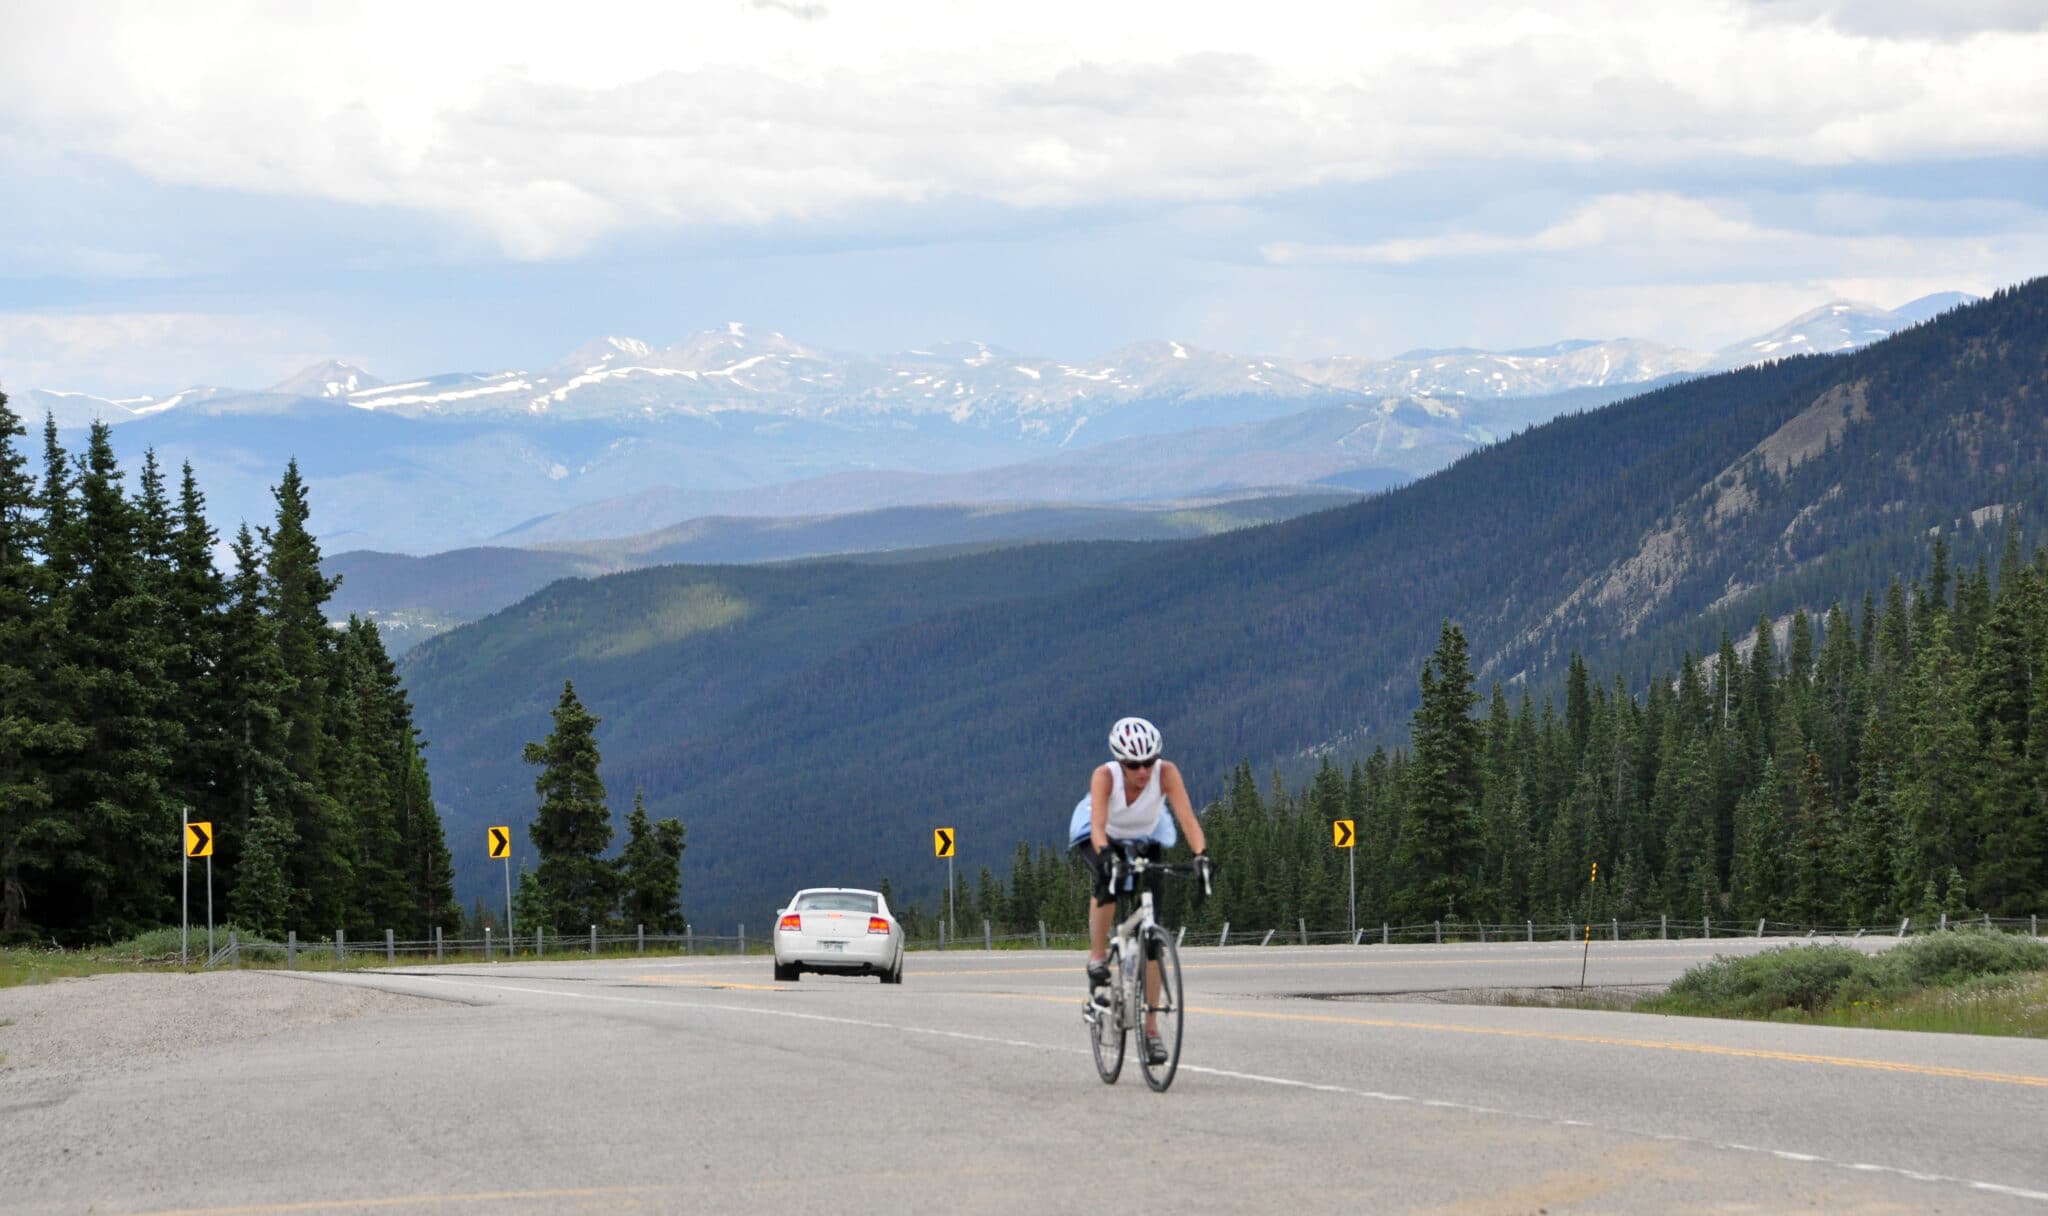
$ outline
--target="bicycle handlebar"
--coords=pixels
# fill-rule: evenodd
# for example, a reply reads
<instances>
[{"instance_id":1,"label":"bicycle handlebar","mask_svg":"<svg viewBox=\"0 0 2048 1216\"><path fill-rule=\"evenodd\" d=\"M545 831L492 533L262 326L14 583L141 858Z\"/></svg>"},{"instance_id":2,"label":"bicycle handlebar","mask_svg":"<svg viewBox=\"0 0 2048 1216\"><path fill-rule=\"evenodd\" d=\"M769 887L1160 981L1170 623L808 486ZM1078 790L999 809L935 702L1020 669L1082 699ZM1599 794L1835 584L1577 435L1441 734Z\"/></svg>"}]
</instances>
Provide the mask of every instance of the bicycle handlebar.
<instances>
[{"instance_id":1,"label":"bicycle handlebar","mask_svg":"<svg viewBox=\"0 0 2048 1216\"><path fill-rule=\"evenodd\" d=\"M1136 876L1154 870L1167 874L1196 874L1201 878L1205 896L1213 896L1212 879L1214 864L1212 860L1205 865L1198 862L1170 863L1151 861L1142 856L1135 856L1122 848L1117 848L1112 858L1111 887L1115 887L1123 880L1125 870Z\"/></svg>"}]
</instances>

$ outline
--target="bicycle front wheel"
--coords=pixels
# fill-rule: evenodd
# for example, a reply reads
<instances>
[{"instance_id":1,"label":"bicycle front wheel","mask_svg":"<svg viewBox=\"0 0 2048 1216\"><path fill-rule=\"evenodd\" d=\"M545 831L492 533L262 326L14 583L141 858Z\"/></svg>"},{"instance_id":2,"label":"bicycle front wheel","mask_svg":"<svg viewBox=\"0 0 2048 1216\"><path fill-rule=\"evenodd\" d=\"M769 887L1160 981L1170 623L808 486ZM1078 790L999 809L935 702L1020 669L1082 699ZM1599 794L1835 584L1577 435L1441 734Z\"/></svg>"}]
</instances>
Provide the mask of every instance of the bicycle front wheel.
<instances>
[{"instance_id":1,"label":"bicycle front wheel","mask_svg":"<svg viewBox=\"0 0 2048 1216\"><path fill-rule=\"evenodd\" d=\"M1113 1084L1117 1081L1124 1061L1126 1038L1122 1014L1123 1004L1120 983L1122 974L1119 944L1113 941L1109 946L1108 963L1112 980L1109 1004L1095 1003L1095 993L1091 992L1083 1015L1089 1030L1092 1054L1099 1074L1104 1083Z\"/></svg>"},{"instance_id":2,"label":"bicycle front wheel","mask_svg":"<svg viewBox=\"0 0 2048 1216\"><path fill-rule=\"evenodd\" d=\"M1163 1092L1169 1087L1176 1073L1181 1050L1184 1010L1184 994L1177 950L1173 937L1161 926L1148 927L1142 938L1143 957L1147 960L1146 1005L1143 1023L1139 1030L1139 1058L1146 1081L1153 1090Z\"/></svg>"}]
</instances>

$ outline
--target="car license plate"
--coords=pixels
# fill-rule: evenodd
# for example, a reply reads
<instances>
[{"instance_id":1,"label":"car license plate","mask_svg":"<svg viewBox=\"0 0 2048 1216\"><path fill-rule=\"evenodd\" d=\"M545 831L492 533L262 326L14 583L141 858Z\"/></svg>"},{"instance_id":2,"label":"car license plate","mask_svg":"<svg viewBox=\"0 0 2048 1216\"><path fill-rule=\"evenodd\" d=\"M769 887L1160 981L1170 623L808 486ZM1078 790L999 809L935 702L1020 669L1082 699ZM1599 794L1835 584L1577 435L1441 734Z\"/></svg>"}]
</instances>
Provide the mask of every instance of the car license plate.
<instances>
[{"instance_id":1,"label":"car license plate","mask_svg":"<svg viewBox=\"0 0 2048 1216\"><path fill-rule=\"evenodd\" d=\"M848 944L842 940L833 940L827 939L819 943L828 951L834 951L843 952Z\"/></svg>"}]
</instances>

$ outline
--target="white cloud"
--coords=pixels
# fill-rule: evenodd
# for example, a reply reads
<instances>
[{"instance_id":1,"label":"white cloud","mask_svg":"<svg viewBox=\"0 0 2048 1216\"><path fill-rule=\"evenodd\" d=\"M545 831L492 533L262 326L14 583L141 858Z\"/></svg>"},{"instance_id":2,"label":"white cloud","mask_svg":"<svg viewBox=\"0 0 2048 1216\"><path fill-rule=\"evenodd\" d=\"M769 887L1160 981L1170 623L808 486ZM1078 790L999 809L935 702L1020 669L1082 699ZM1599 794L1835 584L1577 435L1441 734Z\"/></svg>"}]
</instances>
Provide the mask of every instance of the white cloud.
<instances>
[{"instance_id":1,"label":"white cloud","mask_svg":"<svg viewBox=\"0 0 2048 1216\"><path fill-rule=\"evenodd\" d=\"M87 392L107 396L157 395L210 380L222 366L262 365L276 368L277 380L328 355L332 341L318 329L278 317L187 312L124 312L86 313L0 312L0 365L8 376L0 391L46 388Z\"/></svg>"},{"instance_id":2,"label":"white cloud","mask_svg":"<svg viewBox=\"0 0 2048 1216\"><path fill-rule=\"evenodd\" d=\"M1595 198L1564 219L1531 233L1518 234L1466 231L1428 237L1400 238L1365 244L1323 245L1275 243L1261 249L1269 261L1404 265L1449 259L1536 253L1572 253L1633 242L1746 244L1769 238L1771 234L1742 219L1733 217L1706 202L1664 193L1633 193Z\"/></svg>"},{"instance_id":3,"label":"white cloud","mask_svg":"<svg viewBox=\"0 0 2048 1216\"><path fill-rule=\"evenodd\" d=\"M10 14L10 71L0 78L0 126L117 159L161 181L415 210L479 229L516 258L563 257L627 227L800 221L853 207L957 200L1051 209L1107 201L1237 201L1329 182L1360 181L1457 158L1660 165L1734 153L1816 165L2043 150L2048 140L2048 36L1996 0L1971 5L1973 37L1953 38L1954 23L1887 20L1873 33L1819 0L1654 5L1588 0L1535 13L1518 4L1230 5L1048 3L1006 8L900 0L865 6L776 3L608 5L603 21L561 4L367 4L344 6L85 4L17 9Z\"/></svg>"},{"instance_id":4,"label":"white cloud","mask_svg":"<svg viewBox=\"0 0 2048 1216\"><path fill-rule=\"evenodd\" d=\"M1926 291L1959 289L1983 292L2012 282L2030 269L2048 264L2048 212L2008 203L1963 201L1941 209L1948 231L1927 231L1934 206L1830 191L1807 198L1762 200L1786 215L1768 224L1753 217L1759 203L1652 193L1613 194L1588 200L1561 218L1532 230L1506 232L1465 225L1434 234L1354 244L1270 243L1260 250L1271 265L1370 268L1488 266L1494 274L1522 273L1531 260L1543 263L1533 276L1556 285L1573 282L1631 300L1637 287L1656 283L1676 301L1707 286L1748 292L1748 299L1820 300L1853 292L1893 306ZM1596 328L1602 314L1589 308L1578 332L1654 335L1698 332L1697 322L1662 331L1641 324L1624 329ZM1686 307L1660 307L1658 316L1683 317ZM1768 310L1735 314L1742 317L1772 316Z\"/></svg>"}]
</instances>

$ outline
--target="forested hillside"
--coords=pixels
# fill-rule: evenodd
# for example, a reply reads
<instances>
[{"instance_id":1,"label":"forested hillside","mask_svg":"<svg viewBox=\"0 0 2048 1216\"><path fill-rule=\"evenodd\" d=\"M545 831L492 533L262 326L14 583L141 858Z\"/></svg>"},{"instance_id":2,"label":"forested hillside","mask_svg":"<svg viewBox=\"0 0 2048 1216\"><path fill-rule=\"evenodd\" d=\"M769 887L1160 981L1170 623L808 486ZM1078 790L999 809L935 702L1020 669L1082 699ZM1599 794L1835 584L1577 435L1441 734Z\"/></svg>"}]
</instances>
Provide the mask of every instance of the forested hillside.
<instances>
[{"instance_id":1,"label":"forested hillside","mask_svg":"<svg viewBox=\"0 0 2048 1216\"><path fill-rule=\"evenodd\" d=\"M417 934L461 923L453 901L451 867L407 700L375 629L358 619L337 632L321 612L332 585L321 574L303 484L293 464L274 489L274 524L237 532L231 573L215 567L215 534L189 463L174 499L152 452L130 493L103 424L93 426L86 450L74 457L60 446L54 424L45 426L42 479L33 478L18 441L26 430L0 394L0 941L105 943L180 920L181 821L210 823L220 919L260 933L401 930Z\"/></svg>"},{"instance_id":2,"label":"forested hillside","mask_svg":"<svg viewBox=\"0 0 2048 1216\"><path fill-rule=\"evenodd\" d=\"M1791 361L1694 381L1543 426L1464 459L1438 475L1358 505L1206 540L1125 549L1079 546L1019 550L963 564L862 571L862 596L846 599L847 566L790 567L773 605L745 592L729 570L662 571L558 586L512 611L429 644L407 668L451 812L464 825L529 814L516 748L544 734L546 698L568 677L615 729L602 738L613 790L644 789L650 806L691 824L685 898L701 919L758 920L796 882L895 880L899 891L931 888L930 827L955 826L968 864L1005 862L1019 842L1056 838L1114 717L1136 711L1157 720L1201 799L1220 796L1240 760L1260 767L1322 749L1348 760L1405 734L1420 669L1447 618L1460 622L1478 679L1558 687L1574 650L1636 689L1757 620L1859 602L1923 560L1928 530L1997 508L2025 522L2048 512L2048 423L2039 400L2048 345L2048 285L2037 280L1853 355ZM957 579L1009 565L1038 572L1010 590L943 597Z\"/></svg>"},{"instance_id":3,"label":"forested hillside","mask_svg":"<svg viewBox=\"0 0 2048 1216\"><path fill-rule=\"evenodd\" d=\"M441 631L510 606L559 578L592 576L676 563L746 563L837 555L875 554L880 560L913 560L938 554L903 554L903 550L945 548L954 554L1039 540L1158 540L1204 536L1340 505L1356 496L1336 489L1321 493L1288 493L1160 505L1053 504L909 506L817 517L707 517L644 534L601 541L563 542L535 548L475 547L422 557L360 550L337 554L323 562L324 571L342 580L331 606L336 614L359 614L377 621L393 654L402 653Z\"/></svg>"},{"instance_id":4,"label":"forested hillside","mask_svg":"<svg viewBox=\"0 0 2048 1216\"><path fill-rule=\"evenodd\" d=\"M1395 926L1518 935L1531 920L1554 935L1563 921L1680 922L1746 932L1760 920L1795 928L1842 929L1985 915L2024 919L2048 910L2048 680L2048 548L2027 557L2011 519L1993 533L1998 553L1954 568L1945 534L1923 550L1924 568L1878 595L1723 639L1710 655L1687 655L1640 690L1573 657L1557 700L1475 689L1460 629L1447 624L1423 672L1410 749L1379 749L1347 768L1327 762L1294 789L1240 766L1205 819L1209 848L1229 862L1214 899L1189 907L1184 890L1169 891L1169 923L1328 932L1351 926L1347 863L1356 862L1358 926ZM1000 933L1081 932L1085 875L1044 847L1019 849L1008 870L961 877L954 901L965 925L989 919ZM1355 856L1332 848L1331 822L1355 824ZM938 908L912 905L913 921Z\"/></svg>"}]
</instances>

